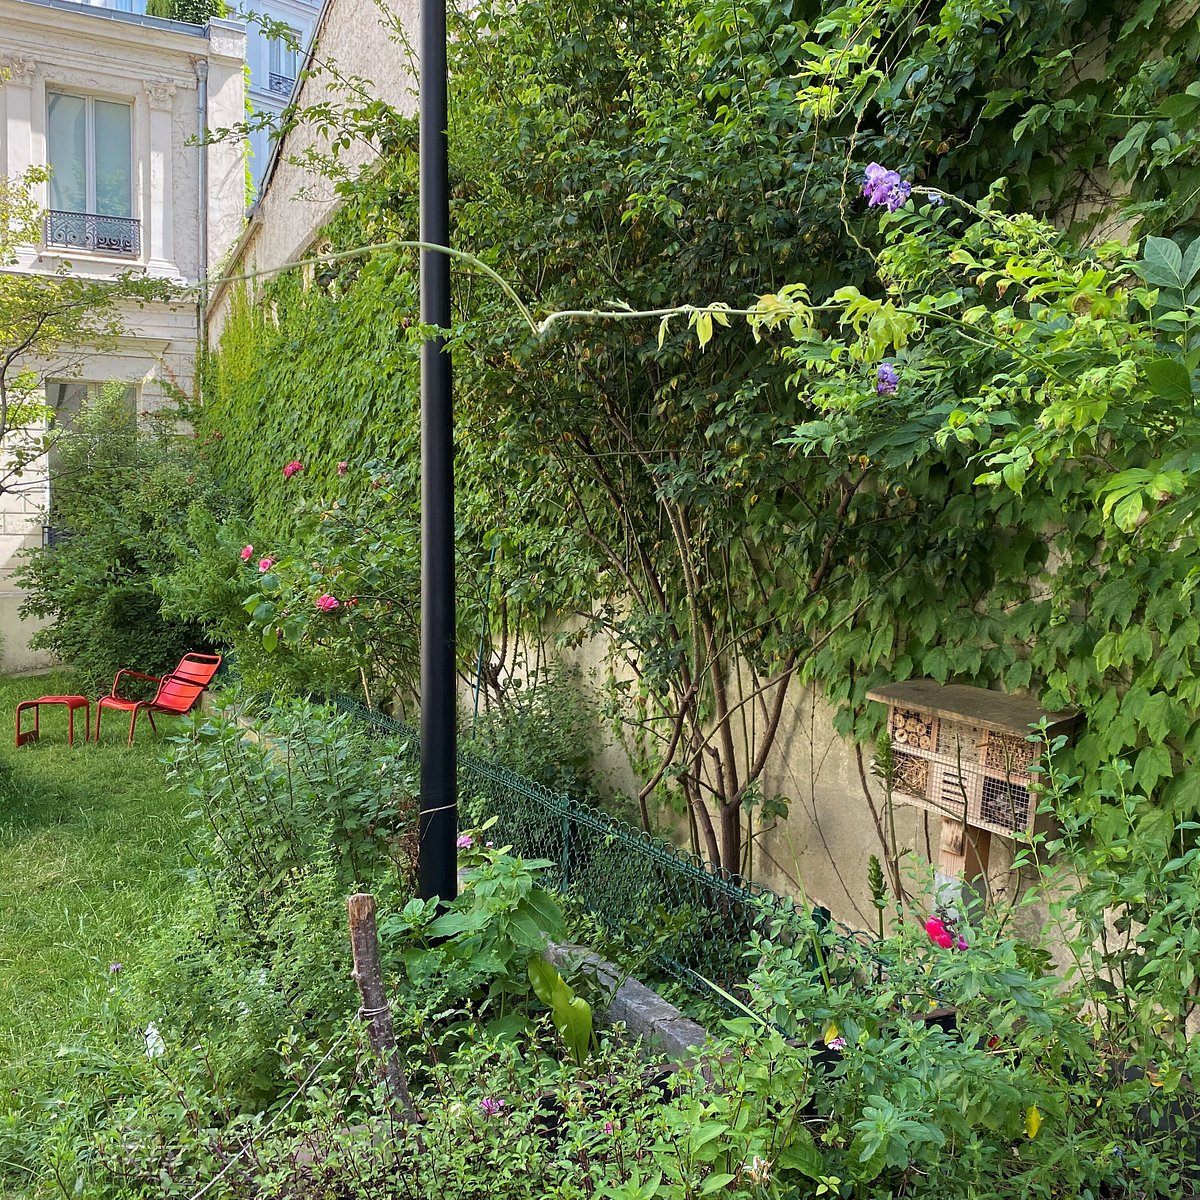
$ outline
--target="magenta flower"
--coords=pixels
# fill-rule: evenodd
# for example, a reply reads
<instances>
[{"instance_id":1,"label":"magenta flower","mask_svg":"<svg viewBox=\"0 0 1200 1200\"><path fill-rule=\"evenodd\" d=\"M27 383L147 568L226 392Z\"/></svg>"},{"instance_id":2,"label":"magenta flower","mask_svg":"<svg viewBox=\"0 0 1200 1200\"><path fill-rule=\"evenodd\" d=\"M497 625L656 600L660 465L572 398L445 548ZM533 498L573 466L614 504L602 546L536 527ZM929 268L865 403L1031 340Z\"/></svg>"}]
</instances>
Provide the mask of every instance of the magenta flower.
<instances>
[{"instance_id":1,"label":"magenta flower","mask_svg":"<svg viewBox=\"0 0 1200 1200\"><path fill-rule=\"evenodd\" d=\"M603 1130L606 1135L611 1135L616 1131L617 1127L612 1121L606 1121L603 1126Z\"/></svg>"},{"instance_id":2,"label":"magenta flower","mask_svg":"<svg viewBox=\"0 0 1200 1200\"><path fill-rule=\"evenodd\" d=\"M471 849L474 843L470 834L462 834L457 838L456 845L459 850Z\"/></svg>"},{"instance_id":3,"label":"magenta flower","mask_svg":"<svg viewBox=\"0 0 1200 1200\"><path fill-rule=\"evenodd\" d=\"M344 476L348 469L348 462L344 460L337 463L337 474L340 476Z\"/></svg>"},{"instance_id":4,"label":"magenta flower","mask_svg":"<svg viewBox=\"0 0 1200 1200\"><path fill-rule=\"evenodd\" d=\"M956 946L958 950L963 951L968 950L968 943L964 935L959 935L957 939Z\"/></svg>"},{"instance_id":5,"label":"magenta flower","mask_svg":"<svg viewBox=\"0 0 1200 1200\"><path fill-rule=\"evenodd\" d=\"M263 572L269 571L272 568L276 561L273 557L268 556L259 560L258 565L258 571Z\"/></svg>"},{"instance_id":6,"label":"magenta flower","mask_svg":"<svg viewBox=\"0 0 1200 1200\"><path fill-rule=\"evenodd\" d=\"M931 916L925 923L925 930L931 941L942 948L950 948L954 946L955 940L943 921L935 916Z\"/></svg>"},{"instance_id":7,"label":"magenta flower","mask_svg":"<svg viewBox=\"0 0 1200 1200\"><path fill-rule=\"evenodd\" d=\"M318 609L324 612L331 612L340 607L340 603L337 598L330 594L323 594L316 599L315 604Z\"/></svg>"},{"instance_id":8,"label":"magenta flower","mask_svg":"<svg viewBox=\"0 0 1200 1200\"><path fill-rule=\"evenodd\" d=\"M484 1115L490 1118L500 1115L505 1107L505 1101L501 1099L495 1099L491 1097L485 1097L480 1104L480 1108Z\"/></svg>"},{"instance_id":9,"label":"magenta flower","mask_svg":"<svg viewBox=\"0 0 1200 1200\"><path fill-rule=\"evenodd\" d=\"M254 553L254 548L252 544L247 544L242 549L240 555L243 562L248 562Z\"/></svg>"},{"instance_id":10,"label":"magenta flower","mask_svg":"<svg viewBox=\"0 0 1200 1200\"><path fill-rule=\"evenodd\" d=\"M289 479L296 474L304 470L304 464L297 460L292 460L283 467L283 474L285 479Z\"/></svg>"}]
</instances>

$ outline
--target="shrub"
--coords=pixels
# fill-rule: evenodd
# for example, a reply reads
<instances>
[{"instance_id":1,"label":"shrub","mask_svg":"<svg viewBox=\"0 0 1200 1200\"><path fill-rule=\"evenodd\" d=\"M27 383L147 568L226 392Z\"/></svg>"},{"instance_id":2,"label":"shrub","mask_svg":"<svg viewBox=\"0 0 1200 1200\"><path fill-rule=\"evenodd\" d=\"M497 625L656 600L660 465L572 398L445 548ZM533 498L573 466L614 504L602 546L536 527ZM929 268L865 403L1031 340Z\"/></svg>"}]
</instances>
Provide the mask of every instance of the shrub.
<instances>
[{"instance_id":1,"label":"shrub","mask_svg":"<svg viewBox=\"0 0 1200 1200\"><path fill-rule=\"evenodd\" d=\"M502 698L472 722L469 747L476 753L555 792L566 793L576 799L591 800L596 794L592 767L598 748L599 717L594 695L586 688L579 669L556 662L524 684L516 679Z\"/></svg>"},{"instance_id":2,"label":"shrub","mask_svg":"<svg viewBox=\"0 0 1200 1200\"><path fill-rule=\"evenodd\" d=\"M84 691L105 692L122 666L158 675L173 666L184 652L210 647L196 622L166 619L154 587L155 577L175 562L174 545L183 534L186 509L198 498L216 501L201 451L191 439L178 434L168 413L142 428L126 404L122 387L108 388L53 440L54 490L50 518L58 535L54 544L30 550L15 577L28 593L20 613L50 622L30 639L30 646L48 650L76 669Z\"/></svg>"}]
</instances>

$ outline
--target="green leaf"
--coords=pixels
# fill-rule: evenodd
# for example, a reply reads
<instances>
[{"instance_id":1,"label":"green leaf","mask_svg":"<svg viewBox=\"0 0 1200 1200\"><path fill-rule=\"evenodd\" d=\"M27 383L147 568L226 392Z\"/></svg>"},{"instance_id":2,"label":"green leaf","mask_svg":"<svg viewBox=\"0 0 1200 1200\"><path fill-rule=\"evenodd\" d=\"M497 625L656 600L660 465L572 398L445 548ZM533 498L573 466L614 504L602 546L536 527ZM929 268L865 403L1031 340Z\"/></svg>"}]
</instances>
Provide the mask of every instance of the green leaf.
<instances>
[{"instance_id":1,"label":"green leaf","mask_svg":"<svg viewBox=\"0 0 1200 1200\"><path fill-rule=\"evenodd\" d=\"M276 612L276 605L272 602L265 600L260 600L254 608L251 615L253 622L260 625L264 625L273 620Z\"/></svg>"},{"instance_id":2,"label":"green leaf","mask_svg":"<svg viewBox=\"0 0 1200 1200\"><path fill-rule=\"evenodd\" d=\"M1157 395L1172 404L1190 404L1194 398L1190 373L1183 362L1176 358L1162 357L1145 363L1144 372L1147 382Z\"/></svg>"},{"instance_id":3,"label":"green leaf","mask_svg":"<svg viewBox=\"0 0 1200 1200\"><path fill-rule=\"evenodd\" d=\"M1136 265L1143 280L1153 286L1163 286L1181 290L1185 285L1182 271L1183 263L1182 252L1176 243L1168 238L1150 237L1146 243L1143 259Z\"/></svg>"},{"instance_id":4,"label":"green leaf","mask_svg":"<svg viewBox=\"0 0 1200 1200\"><path fill-rule=\"evenodd\" d=\"M1138 753L1133 778L1134 784L1147 796L1151 795L1160 780L1170 777L1172 773L1172 765L1170 752L1164 745L1146 747Z\"/></svg>"},{"instance_id":5,"label":"green leaf","mask_svg":"<svg viewBox=\"0 0 1200 1200\"><path fill-rule=\"evenodd\" d=\"M474 932L486 926L490 919L490 914L484 911L462 912L452 911L443 914L429 926L429 935L435 938L448 938L464 932Z\"/></svg>"},{"instance_id":6,"label":"green leaf","mask_svg":"<svg viewBox=\"0 0 1200 1200\"><path fill-rule=\"evenodd\" d=\"M825 1160L816 1145L810 1132L803 1126L795 1126L793 1131L791 1140L778 1156L777 1166L796 1169L807 1178L815 1180L826 1174Z\"/></svg>"},{"instance_id":7,"label":"green leaf","mask_svg":"<svg viewBox=\"0 0 1200 1200\"><path fill-rule=\"evenodd\" d=\"M555 988L563 982L559 973L545 958L539 955L529 957L527 967L528 975L535 994L540 1001L548 1007L553 1005Z\"/></svg>"}]
</instances>

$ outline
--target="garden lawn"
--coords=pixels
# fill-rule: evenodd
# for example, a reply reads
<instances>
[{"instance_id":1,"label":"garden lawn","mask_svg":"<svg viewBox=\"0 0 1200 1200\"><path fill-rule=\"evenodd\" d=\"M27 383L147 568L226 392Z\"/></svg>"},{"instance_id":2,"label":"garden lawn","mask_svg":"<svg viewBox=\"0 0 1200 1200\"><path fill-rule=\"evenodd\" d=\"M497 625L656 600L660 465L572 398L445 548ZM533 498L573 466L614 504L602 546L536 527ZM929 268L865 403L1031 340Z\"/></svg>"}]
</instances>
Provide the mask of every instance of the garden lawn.
<instances>
[{"instance_id":1,"label":"garden lawn","mask_svg":"<svg viewBox=\"0 0 1200 1200\"><path fill-rule=\"evenodd\" d=\"M67 747L65 707L42 709L40 741L16 750L13 745L14 709L21 700L70 690L70 678L57 675L0 679L0 1113L10 1088L25 1090L40 1074L39 1068L69 1036L86 991L107 986L110 962L136 962L145 938L169 910L180 886L184 844L184 794L168 791L162 761L163 735L177 729L178 721L158 719L159 735L140 719L134 747L125 747L126 722L116 713L106 722L100 747L81 740L82 713L77 713L75 747Z\"/></svg>"}]
</instances>

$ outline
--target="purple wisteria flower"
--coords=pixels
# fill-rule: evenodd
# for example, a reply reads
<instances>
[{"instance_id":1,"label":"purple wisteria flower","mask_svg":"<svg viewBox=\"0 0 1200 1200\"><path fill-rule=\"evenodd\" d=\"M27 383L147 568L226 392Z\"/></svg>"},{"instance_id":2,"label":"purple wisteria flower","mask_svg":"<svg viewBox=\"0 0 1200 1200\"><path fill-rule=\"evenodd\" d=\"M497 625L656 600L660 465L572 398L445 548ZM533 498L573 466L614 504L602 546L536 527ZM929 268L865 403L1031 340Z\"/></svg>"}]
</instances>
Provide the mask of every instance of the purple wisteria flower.
<instances>
[{"instance_id":1,"label":"purple wisteria flower","mask_svg":"<svg viewBox=\"0 0 1200 1200\"><path fill-rule=\"evenodd\" d=\"M886 205L889 212L894 212L908 201L912 188L910 183L902 179L898 172L887 169L877 163L872 163L866 168L862 193L868 199L868 206Z\"/></svg>"},{"instance_id":2,"label":"purple wisteria flower","mask_svg":"<svg viewBox=\"0 0 1200 1200\"><path fill-rule=\"evenodd\" d=\"M500 1115L505 1107L505 1101L501 1099L497 1099L490 1097L485 1097L480 1103L480 1108L484 1115L490 1118Z\"/></svg>"},{"instance_id":3,"label":"purple wisteria flower","mask_svg":"<svg viewBox=\"0 0 1200 1200\"><path fill-rule=\"evenodd\" d=\"M889 362L882 362L877 370L876 390L879 395L888 395L893 394L897 391L898 381L898 374L893 364Z\"/></svg>"}]
</instances>

